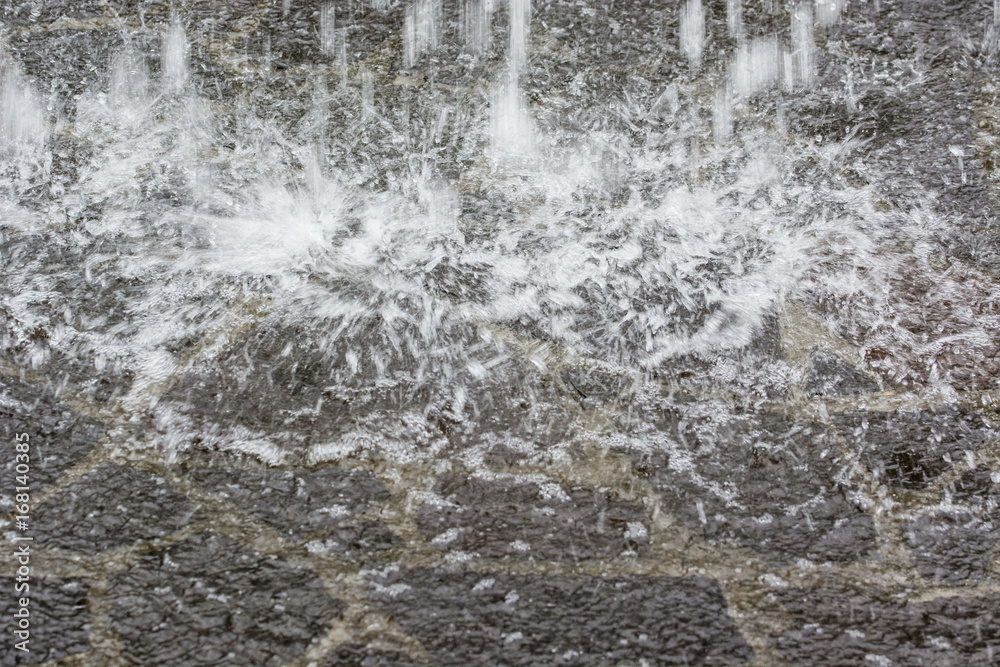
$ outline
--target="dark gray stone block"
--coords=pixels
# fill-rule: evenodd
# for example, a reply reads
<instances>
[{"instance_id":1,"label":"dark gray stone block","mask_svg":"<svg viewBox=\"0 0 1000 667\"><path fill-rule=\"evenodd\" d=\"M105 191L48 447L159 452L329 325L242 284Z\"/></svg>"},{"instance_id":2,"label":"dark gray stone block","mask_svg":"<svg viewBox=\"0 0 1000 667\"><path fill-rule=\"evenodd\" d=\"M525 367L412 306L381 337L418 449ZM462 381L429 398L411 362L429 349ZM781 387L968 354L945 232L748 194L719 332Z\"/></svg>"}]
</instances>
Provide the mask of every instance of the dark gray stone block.
<instances>
[{"instance_id":1,"label":"dark gray stone block","mask_svg":"<svg viewBox=\"0 0 1000 667\"><path fill-rule=\"evenodd\" d=\"M773 592L793 619L789 629L772 635L770 641L780 655L793 664L830 665L851 665L881 658L894 664L917 665L993 665L1000 656L1000 596L994 594L981 597L941 597L921 602L911 601L906 594L880 596L876 593L829 589L786 589Z\"/></svg>"},{"instance_id":2,"label":"dark gray stone block","mask_svg":"<svg viewBox=\"0 0 1000 667\"><path fill-rule=\"evenodd\" d=\"M842 360L834 354L825 350L815 350L812 354L809 372L806 378L806 388L809 394L816 395L828 395L839 396L877 392L880 388L876 381Z\"/></svg>"},{"instance_id":3,"label":"dark gray stone block","mask_svg":"<svg viewBox=\"0 0 1000 667\"><path fill-rule=\"evenodd\" d=\"M34 494L50 484L63 472L81 461L95 446L104 433L104 426L95 420L77 414L61 403L49 390L5 376L0 376L0 470L3 491L0 495L0 507L8 507L11 500L10 491L14 485L17 461L15 457L15 436L27 432L29 448L29 487Z\"/></svg>"},{"instance_id":4,"label":"dark gray stone block","mask_svg":"<svg viewBox=\"0 0 1000 667\"><path fill-rule=\"evenodd\" d=\"M37 507L31 516L35 544L91 554L143 540L162 538L185 526L204 519L197 506L157 476L117 464L105 463Z\"/></svg>"},{"instance_id":5,"label":"dark gray stone block","mask_svg":"<svg viewBox=\"0 0 1000 667\"><path fill-rule=\"evenodd\" d=\"M577 560L591 558L615 558L624 551L646 553L649 547L647 520L641 505L616 499L609 493L586 486L565 487L557 484L545 485L507 480L490 480L472 477L450 476L441 479L436 490L450 505L424 504L417 509L417 524L421 532L438 548L478 553L483 556L560 560Z\"/></svg>"},{"instance_id":6,"label":"dark gray stone block","mask_svg":"<svg viewBox=\"0 0 1000 667\"><path fill-rule=\"evenodd\" d=\"M371 599L386 611L442 665L604 665L631 664L668 665L699 664L710 665L742 663L753 659L753 652L731 620L718 584L711 579L639 576L624 578L576 576L509 575L496 573L451 572L420 568L393 570L372 579Z\"/></svg>"},{"instance_id":7,"label":"dark gray stone block","mask_svg":"<svg viewBox=\"0 0 1000 667\"><path fill-rule=\"evenodd\" d=\"M821 424L794 421L776 413L724 414L685 416L685 411L667 407L651 435L654 439L666 435L686 449L674 462L667 450L631 451L636 473L649 479L668 507L692 532L713 540L732 540L773 562L790 562L800 558L824 561L842 562L867 558L876 549L876 533L872 519L848 494L849 490L838 478L841 468L835 443Z\"/></svg>"},{"instance_id":8,"label":"dark gray stone block","mask_svg":"<svg viewBox=\"0 0 1000 667\"><path fill-rule=\"evenodd\" d=\"M346 605L330 597L316 573L297 568L276 557L253 552L227 537L208 532L146 555L126 570L111 577L111 628L123 642L125 662L134 665L175 665L179 667L218 665L277 667L297 657L322 638Z\"/></svg>"},{"instance_id":9,"label":"dark gray stone block","mask_svg":"<svg viewBox=\"0 0 1000 667\"><path fill-rule=\"evenodd\" d=\"M348 642L338 646L335 650L319 663L320 667L418 667L419 663L398 652L383 650L371 647L359 642Z\"/></svg>"},{"instance_id":10,"label":"dark gray stone block","mask_svg":"<svg viewBox=\"0 0 1000 667\"><path fill-rule=\"evenodd\" d=\"M84 578L65 578L46 576L33 576L26 582L17 582L14 577L0 577L0 634L4 646L0 653L0 667L43 663L90 650L90 616L88 606L89 580ZM20 609L19 601L22 596L28 599L29 622L28 653L14 647L23 639L13 634L18 627L14 613ZM28 590L17 591L15 585L28 584Z\"/></svg>"},{"instance_id":11,"label":"dark gray stone block","mask_svg":"<svg viewBox=\"0 0 1000 667\"><path fill-rule=\"evenodd\" d=\"M831 414L831 419L841 433L860 454L862 460L882 483L894 488L915 489L924 488L941 474L953 466L954 461L964 460L966 451L973 451L996 433L981 416L955 408L943 408L937 411L891 412L848 412Z\"/></svg>"},{"instance_id":12,"label":"dark gray stone block","mask_svg":"<svg viewBox=\"0 0 1000 667\"><path fill-rule=\"evenodd\" d=\"M218 494L280 532L295 539L336 535L338 524L348 518L367 509L371 504L387 500L390 495L385 485L368 471L327 468L311 470L260 469L242 470L211 468L190 469L185 473L198 484Z\"/></svg>"},{"instance_id":13,"label":"dark gray stone block","mask_svg":"<svg viewBox=\"0 0 1000 667\"><path fill-rule=\"evenodd\" d=\"M905 532L906 543L911 557L922 577L936 583L954 584L982 579L990 567L990 555L997 542L999 531L996 521L985 520L973 513L962 511L937 511L918 516L907 524Z\"/></svg>"}]
</instances>

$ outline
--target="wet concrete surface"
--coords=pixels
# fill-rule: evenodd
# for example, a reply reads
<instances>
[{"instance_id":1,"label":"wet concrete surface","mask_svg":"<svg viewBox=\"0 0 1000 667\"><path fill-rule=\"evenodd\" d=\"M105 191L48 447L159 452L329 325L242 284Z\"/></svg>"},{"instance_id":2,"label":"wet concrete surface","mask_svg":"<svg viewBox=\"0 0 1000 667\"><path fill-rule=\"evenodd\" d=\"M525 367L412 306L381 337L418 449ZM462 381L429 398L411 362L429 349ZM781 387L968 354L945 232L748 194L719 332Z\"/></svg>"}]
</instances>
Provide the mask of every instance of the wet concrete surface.
<instances>
[{"instance_id":1,"label":"wet concrete surface","mask_svg":"<svg viewBox=\"0 0 1000 667\"><path fill-rule=\"evenodd\" d=\"M809 87L774 88L734 103L734 130L794 147L788 160L736 154L712 133L711 101L727 60L743 43L727 27L724 1L708 2L703 64L692 69L678 46L681 2L532 3L531 65L522 82L537 129L567 128L600 139L601 186L583 185L564 203L509 165L487 164L488 139L477 128L507 50L508 7L497 2L492 42L474 57L457 44L466 17L456 2L441 8L449 37L404 66L406 2L298 1L181 2L28 0L1 7L0 76L16 70L34 87L50 130L38 161L0 150L0 505L5 554L31 536L32 652L12 650L18 561L0 561L0 665L267 665L271 666L820 664L987 665L1000 662L1000 316L995 135L1000 129L998 42L988 2L848 2L839 22L816 29L816 81ZM718 296L780 255L760 228L739 228L691 257L681 220L642 221L633 212L679 196L692 219L724 201L805 227L805 218L872 230L871 245L838 256L836 233L823 241L801 283L787 286L739 333L756 291L725 307ZM323 177L343 172L344 225L322 239L334 255L308 250L288 266L205 272L185 259L226 240L215 235L264 182L307 200L289 219L326 216ZM406 264L432 227L385 231L386 254L354 271L327 270L368 232L357 192L381 202L424 168L448 196L406 191L415 218L439 205L455 219L430 252ZM519 256L559 244L547 231L570 213L579 235L600 220L589 246L551 255L549 265L588 253L616 269L553 295L540 288L544 262L512 285L532 309L491 310ZM191 42L184 94L156 92L174 12ZM744 0L745 34L790 38L791 4ZM140 72L149 78L140 121L106 116L113 84ZM30 436L30 521L22 530L17 517L17 434ZM763 187L744 188L740 162L783 172ZM113 71L129 44L144 66ZM691 344L707 331L727 341L716 349ZM888 275L874 290L851 289L879 271ZM661 357L649 352L672 335L677 348ZM328 5L341 32L322 33ZM365 315L345 318L350 303L365 303Z\"/></svg>"}]
</instances>

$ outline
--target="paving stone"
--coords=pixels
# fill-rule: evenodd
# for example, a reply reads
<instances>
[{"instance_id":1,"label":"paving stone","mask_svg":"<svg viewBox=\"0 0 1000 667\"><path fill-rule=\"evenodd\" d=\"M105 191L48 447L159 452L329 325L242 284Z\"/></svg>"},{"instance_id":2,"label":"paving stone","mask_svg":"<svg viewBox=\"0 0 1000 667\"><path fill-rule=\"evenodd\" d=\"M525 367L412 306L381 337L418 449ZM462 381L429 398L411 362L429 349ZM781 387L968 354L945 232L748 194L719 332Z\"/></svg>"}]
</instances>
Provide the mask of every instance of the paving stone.
<instances>
[{"instance_id":1,"label":"paving stone","mask_svg":"<svg viewBox=\"0 0 1000 667\"><path fill-rule=\"evenodd\" d=\"M319 663L319 667L416 667L420 664L401 653L374 648L358 642L349 642L340 645L329 655Z\"/></svg>"},{"instance_id":2,"label":"paving stone","mask_svg":"<svg viewBox=\"0 0 1000 667\"><path fill-rule=\"evenodd\" d=\"M642 505L615 499L612 494L585 485L567 487L554 483L544 484L501 479L497 480L451 475L442 478L435 489L447 504L423 504L417 510L416 519L418 528L437 548L475 553L482 556L561 560L576 560L592 558L614 558L626 551L641 554L648 552L649 545L647 520Z\"/></svg>"},{"instance_id":3,"label":"paving stone","mask_svg":"<svg viewBox=\"0 0 1000 667\"><path fill-rule=\"evenodd\" d=\"M106 82L112 54L124 44L121 33L116 30L67 29L54 31L40 31L20 34L9 41L9 47L12 53L22 65L26 74L36 82L36 87L52 97L51 101L59 105L53 110L70 118L75 117L77 102L82 94L92 88L97 90Z\"/></svg>"},{"instance_id":4,"label":"paving stone","mask_svg":"<svg viewBox=\"0 0 1000 667\"><path fill-rule=\"evenodd\" d=\"M165 537L178 529L204 519L197 506L174 489L161 477L113 463L103 463L95 470L39 505L32 514L32 531L37 545L71 550L91 554L143 540Z\"/></svg>"},{"instance_id":5,"label":"paving stone","mask_svg":"<svg viewBox=\"0 0 1000 667\"><path fill-rule=\"evenodd\" d=\"M994 665L1000 655L1000 596L994 594L981 597L940 597L920 602L908 600L907 595L881 596L868 592L828 589L784 589L773 592L791 616L790 629L772 635L770 640L781 656L794 664L829 665L880 664L927 665Z\"/></svg>"},{"instance_id":6,"label":"paving stone","mask_svg":"<svg viewBox=\"0 0 1000 667\"><path fill-rule=\"evenodd\" d=\"M14 481L17 462L14 457L15 435L28 433L29 453L29 487L34 494L50 484L63 472L83 459L95 446L104 433L104 426L95 420L77 414L61 403L55 395L47 389L25 383L9 376L0 376L0 471L4 491L0 496L0 507L9 507L11 499L8 493Z\"/></svg>"},{"instance_id":7,"label":"paving stone","mask_svg":"<svg viewBox=\"0 0 1000 667\"><path fill-rule=\"evenodd\" d=\"M975 450L996 433L982 417L956 408L943 408L935 411L855 412L831 413L831 419L840 432L859 453L862 460L881 482L893 488L912 489L924 488L941 474L952 467L955 461L965 460L966 452Z\"/></svg>"},{"instance_id":8,"label":"paving stone","mask_svg":"<svg viewBox=\"0 0 1000 667\"><path fill-rule=\"evenodd\" d=\"M564 371L561 375L562 380L577 394L577 399L585 405L592 404L601 404L616 400L628 388L631 383L628 378L595 369L577 368L572 368Z\"/></svg>"},{"instance_id":9,"label":"paving stone","mask_svg":"<svg viewBox=\"0 0 1000 667\"><path fill-rule=\"evenodd\" d=\"M710 410L700 416L685 416L685 411L667 408L661 415L659 424L647 435L648 445L630 451L636 473L648 478L668 508L694 533L713 540L733 540L769 561L788 562L803 558L819 561L842 562L867 558L876 548L876 534L872 519L849 494L853 490L840 478L842 468L833 439L821 424L795 421L777 413L755 413L725 416ZM661 441L665 436L678 446Z\"/></svg>"},{"instance_id":10,"label":"paving stone","mask_svg":"<svg viewBox=\"0 0 1000 667\"><path fill-rule=\"evenodd\" d=\"M191 420L197 430L209 432L240 427L275 436L290 443L317 444L333 441L372 417L389 413L395 416L415 406L424 407L433 400L433 388L415 383L413 375L423 363L405 350L397 356L389 354L383 358L376 350L394 349L378 330L363 330L353 337L349 332L331 342L326 334L306 326L285 326L276 322L263 325L215 362L186 376L166 394L160 404L172 406ZM341 285L341 290L362 289L357 285ZM352 372L348 359L353 359L358 372Z\"/></svg>"},{"instance_id":11,"label":"paving stone","mask_svg":"<svg viewBox=\"0 0 1000 667\"><path fill-rule=\"evenodd\" d=\"M812 395L831 395L838 396L876 392L880 390L879 384L867 375L848 364L829 351L818 349L813 352L811 358L811 365L806 378L806 388L808 393Z\"/></svg>"},{"instance_id":12,"label":"paving stone","mask_svg":"<svg viewBox=\"0 0 1000 667\"><path fill-rule=\"evenodd\" d=\"M404 6L400 3L355 3L348 0L301 0L292 3L286 14L281 3L272 4L263 15L261 33L249 46L251 51L263 55L265 40L269 41L273 66L283 69L292 66L334 61L337 53L323 53L320 31L321 6L328 5L333 7L335 24L347 40L348 62L363 61L382 43L399 35L403 24Z\"/></svg>"},{"instance_id":13,"label":"paving stone","mask_svg":"<svg viewBox=\"0 0 1000 667\"><path fill-rule=\"evenodd\" d=\"M514 448L551 446L569 438L571 419L558 394L525 362L510 356L499 342L484 339L472 325L462 322L444 326L441 345L471 351L461 363L437 366L439 356L419 353L418 344L395 347L378 321L351 327L331 340L328 330L302 325L287 327L274 322L261 326L220 359L184 377L159 401L158 411L174 410L188 423L181 439L206 449L228 433L247 432L263 435L290 453L341 443L358 432L376 434L416 452L431 448L435 441L446 440L451 452L486 444L498 447L513 443ZM330 286L349 295L364 287L353 283ZM360 448L379 449L379 438L365 435ZM483 371L473 374L467 367L477 367Z\"/></svg>"},{"instance_id":14,"label":"paving stone","mask_svg":"<svg viewBox=\"0 0 1000 667\"><path fill-rule=\"evenodd\" d=\"M306 545L311 553L325 554L334 553L348 560L363 560L381 556L387 551L404 547L406 543L388 527L383 524L374 522L362 522L356 525L339 525L324 532L325 537L312 540Z\"/></svg>"},{"instance_id":15,"label":"paving stone","mask_svg":"<svg viewBox=\"0 0 1000 667\"><path fill-rule=\"evenodd\" d=\"M111 627L124 644L123 659L133 665L254 665L276 667L302 654L322 638L346 607L343 602L330 597L316 573L295 567L276 557L254 552L225 536L207 532L141 557L135 564L111 578Z\"/></svg>"},{"instance_id":16,"label":"paving stone","mask_svg":"<svg viewBox=\"0 0 1000 667\"><path fill-rule=\"evenodd\" d=\"M1000 474L994 472L988 467L984 465L978 465L977 467L964 473L951 486L951 494L954 502L966 504L989 513L995 513L1000 507Z\"/></svg>"},{"instance_id":17,"label":"paving stone","mask_svg":"<svg viewBox=\"0 0 1000 667\"><path fill-rule=\"evenodd\" d=\"M0 652L0 667L43 663L90 650L90 617L88 606L89 579L83 578L65 578L46 576L32 576L29 581L18 583L14 577L0 578L3 593L0 597L0 634L3 638L4 649ZM14 648L23 638L12 634L19 628L13 614L20 609L19 601L22 596L28 599L29 620L27 653ZM15 586L27 583L27 590L16 590Z\"/></svg>"},{"instance_id":18,"label":"paving stone","mask_svg":"<svg viewBox=\"0 0 1000 667\"><path fill-rule=\"evenodd\" d=\"M0 17L6 24L16 26L50 24L60 19L84 19L103 16L104 12L104 4L99 0L33 0L26 2L19 2L5 3L0 10Z\"/></svg>"},{"instance_id":19,"label":"paving stone","mask_svg":"<svg viewBox=\"0 0 1000 667\"><path fill-rule=\"evenodd\" d=\"M529 457L530 452L549 449L572 440L576 432L572 416L566 408L558 391L535 370L520 358L512 357L491 369L487 377L468 386L466 399L460 410L429 411L430 417L449 440L453 451L484 445L493 452L493 457L507 460L510 464Z\"/></svg>"},{"instance_id":20,"label":"paving stone","mask_svg":"<svg viewBox=\"0 0 1000 667\"><path fill-rule=\"evenodd\" d=\"M371 599L386 611L442 665L488 664L493 665L607 665L624 663L658 665L683 664L735 664L753 659L753 652L729 617L718 583L706 578L553 576L458 572L416 568L392 570L372 578Z\"/></svg>"},{"instance_id":21,"label":"paving stone","mask_svg":"<svg viewBox=\"0 0 1000 667\"><path fill-rule=\"evenodd\" d=\"M253 516L267 523L279 532L295 539L331 537L336 535L338 525L346 519L365 510L372 504L387 500L390 494L384 484L367 471L326 468L311 470L257 469L247 470L201 468L188 470L186 474L198 484L228 500Z\"/></svg>"},{"instance_id":22,"label":"paving stone","mask_svg":"<svg viewBox=\"0 0 1000 667\"><path fill-rule=\"evenodd\" d=\"M908 522L905 531L905 539L911 557L921 576L933 582L950 584L983 579L990 565L990 555L997 542L999 530L997 524L969 512L959 511L937 511L920 515Z\"/></svg>"}]
</instances>

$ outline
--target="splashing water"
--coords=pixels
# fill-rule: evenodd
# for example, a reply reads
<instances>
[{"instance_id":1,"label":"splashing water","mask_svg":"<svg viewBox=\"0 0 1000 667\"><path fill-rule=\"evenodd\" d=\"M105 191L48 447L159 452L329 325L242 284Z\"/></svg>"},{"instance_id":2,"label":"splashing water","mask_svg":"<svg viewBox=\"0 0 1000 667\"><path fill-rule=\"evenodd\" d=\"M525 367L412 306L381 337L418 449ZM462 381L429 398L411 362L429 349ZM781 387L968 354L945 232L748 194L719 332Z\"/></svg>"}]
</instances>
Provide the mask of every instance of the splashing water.
<instances>
[{"instance_id":1,"label":"splashing water","mask_svg":"<svg viewBox=\"0 0 1000 667\"><path fill-rule=\"evenodd\" d=\"M336 64L294 69L302 99L274 99L257 78L240 82L256 94L217 104L198 93L181 16L162 26L161 97L153 90L150 41L129 40L109 58L108 76L81 94L71 129L91 146L50 223L57 230L69 218L89 244L117 238L117 252L95 252L77 292L57 304L51 287L25 278L20 298L4 302L13 324L7 347L23 346L38 368L55 355L79 360L89 368L135 368L137 402L158 381L199 363L187 342L238 321L248 328L265 319L314 344L316 383L360 391L406 381L434 391L407 394L472 409L476 386L504 362L511 340L524 339L629 372L660 373L686 355L713 356L748 345L789 294L809 293L818 303L865 303L843 319L844 330L877 330L881 347L923 350L917 337L902 342L882 314L890 307L887 287L901 268L879 254L906 232L917 246L945 224L917 206L904 213L881 204L879 175L856 166L864 141L849 135L825 143L791 136L777 122L767 94L785 79L786 97L818 81L812 6L797 5L782 37L747 38L736 45L728 69L704 66L705 12L699 0L683 5L678 36L686 62L707 72L696 84L619 75L560 44L582 15L573 5L509 0L508 47L490 55L493 2L471 0L452 16L435 0L419 0L406 7L368 3L365 8L399 12L406 76L395 77L382 51L400 40L398 32L348 67L345 34L364 13L342 12L335 31L331 3L311 20L316 49ZM3 62L1 135L6 143L44 144L48 139L45 109L29 80ZM11 202L37 185L28 158L16 157L2 176ZM115 290L132 294L105 319L86 303ZM416 83L424 55L436 50L449 57L432 58L435 82ZM34 330L58 320L58 335L41 342ZM729 2L730 26L739 25L741 2ZM277 370L299 362L280 353L275 352ZM18 211L17 221L37 220L49 214ZM628 24L607 17L609 29L627 33ZM120 276L121 285L104 288L101 276ZM662 41L646 46L660 58ZM956 278L954 289L973 289Z\"/></svg>"}]
</instances>

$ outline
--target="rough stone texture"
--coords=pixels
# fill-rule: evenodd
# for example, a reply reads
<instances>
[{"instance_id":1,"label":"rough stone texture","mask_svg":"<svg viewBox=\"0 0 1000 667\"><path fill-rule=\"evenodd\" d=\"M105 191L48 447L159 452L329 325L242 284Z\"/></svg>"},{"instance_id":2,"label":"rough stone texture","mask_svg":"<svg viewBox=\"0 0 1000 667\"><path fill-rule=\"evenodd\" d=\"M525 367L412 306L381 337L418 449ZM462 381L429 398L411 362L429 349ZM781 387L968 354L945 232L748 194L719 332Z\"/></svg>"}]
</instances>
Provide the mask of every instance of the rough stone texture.
<instances>
[{"instance_id":1,"label":"rough stone texture","mask_svg":"<svg viewBox=\"0 0 1000 667\"><path fill-rule=\"evenodd\" d=\"M333 553L350 560L364 560L385 556L385 552L405 547L405 542L389 528L383 524L372 522L363 522L357 525L339 525L324 531L325 537L312 540L306 546L312 553L323 554Z\"/></svg>"},{"instance_id":2,"label":"rough stone texture","mask_svg":"<svg viewBox=\"0 0 1000 667\"><path fill-rule=\"evenodd\" d=\"M363 471L351 471L328 468L307 471L271 469L236 470L217 468L201 468L187 471L187 475L200 485L218 494L278 531L295 539L332 537L337 534L338 524L355 514L362 512L371 504L389 499L389 493L385 486L370 473Z\"/></svg>"},{"instance_id":3,"label":"rough stone texture","mask_svg":"<svg viewBox=\"0 0 1000 667\"><path fill-rule=\"evenodd\" d=\"M419 568L392 570L373 579L372 599L382 607L442 665L492 664L499 665L559 664L564 665L605 665L646 662L651 665L686 664L733 664L751 660L753 653L727 614L726 604L717 583L709 579L636 576L624 578L457 573Z\"/></svg>"},{"instance_id":4,"label":"rough stone texture","mask_svg":"<svg viewBox=\"0 0 1000 667\"><path fill-rule=\"evenodd\" d=\"M623 552L646 553L649 547L646 515L641 505L614 499L608 492L585 486L567 488L555 483L544 484L451 475L441 479L435 490L447 504L425 504L417 509L416 517L419 530L438 548L476 553L482 556L561 560L575 560L591 558L614 558Z\"/></svg>"},{"instance_id":5,"label":"rough stone texture","mask_svg":"<svg viewBox=\"0 0 1000 667\"><path fill-rule=\"evenodd\" d=\"M748 644L770 647L760 664L997 664L999 474L994 427L1000 367L1000 243L995 203L1000 181L1000 52L989 0L843 2L706 1L703 64L689 62L679 36L688 2L532 0L526 62L518 77L528 117L508 118L497 102L510 48L510 3L496 1L487 44L470 49L478 2L323 0L17 0L0 4L0 365L23 382L0 380L0 465L9 466L13 432L30 432L35 448L32 495L86 459L92 472L30 513L40 587L55 572L102 571L101 585L58 589L56 651L92 651L64 663L165 665L710 664L753 660ZM799 49L791 18L795 10L813 11L813 81L780 81L806 72L752 58L753 78L776 78L761 91L742 91L735 54L746 45ZM164 48L173 24L186 31L188 74L183 89L164 89ZM501 155L496 120L533 126L537 151L528 161ZM217 501L198 507L145 472L166 462ZM70 413L55 397L63 389L100 406L106 425ZM175 533L203 517L232 535ZM734 91L731 139L722 129L727 75ZM45 136L25 140L18 123L36 117ZM820 582L828 589L782 590L782 580ZM711 579L650 576L661 571L709 572ZM832 428L804 420L837 406ZM823 27L818 15L840 3L842 18ZM899 413L870 413L872 403L908 405ZM435 31L416 10L442 8ZM276 529L237 533L251 517ZM744 40L727 20L741 6ZM334 31L323 31L324 6L333 9ZM725 609L739 608L741 636ZM88 648L87 622L101 631Z\"/></svg>"},{"instance_id":6,"label":"rough stone texture","mask_svg":"<svg viewBox=\"0 0 1000 667\"><path fill-rule=\"evenodd\" d=\"M138 541L164 537L184 526L204 519L196 505L170 486L160 477L128 467L105 462L95 470L39 505L32 515L32 529L36 544L92 554Z\"/></svg>"},{"instance_id":7,"label":"rough stone texture","mask_svg":"<svg viewBox=\"0 0 1000 667\"><path fill-rule=\"evenodd\" d=\"M628 379L595 369L574 369L566 369L562 374L562 381L578 394L578 399L585 405L605 403L619 398L628 387L630 383Z\"/></svg>"},{"instance_id":8,"label":"rough stone texture","mask_svg":"<svg viewBox=\"0 0 1000 667\"><path fill-rule=\"evenodd\" d=\"M100 0L35 0L27 3L6 3L0 10L0 17L6 23L14 25L37 24L49 24L60 19L84 19L103 15L104 5Z\"/></svg>"},{"instance_id":9,"label":"rough stone texture","mask_svg":"<svg viewBox=\"0 0 1000 667\"><path fill-rule=\"evenodd\" d=\"M812 354L809 372L806 378L806 390L813 395L833 395L837 396L877 392L880 388L877 382L855 368L839 359L835 354L825 350L815 350Z\"/></svg>"},{"instance_id":10,"label":"rough stone texture","mask_svg":"<svg viewBox=\"0 0 1000 667\"><path fill-rule=\"evenodd\" d=\"M951 584L982 579L990 566L990 555L997 542L998 534L996 522L985 521L972 513L963 511L936 511L918 516L907 524L905 536L910 555L922 577L934 582Z\"/></svg>"},{"instance_id":11,"label":"rough stone texture","mask_svg":"<svg viewBox=\"0 0 1000 667\"><path fill-rule=\"evenodd\" d=\"M929 665L994 665L1000 653L1000 596L957 598L940 597L921 602L911 601L904 595L880 597L875 595L845 590L823 589L809 590L785 589L774 592L792 618L789 630L772 635L771 642L781 656L793 664L836 665L879 663L881 658L891 661L883 664Z\"/></svg>"},{"instance_id":12,"label":"rough stone texture","mask_svg":"<svg viewBox=\"0 0 1000 667\"><path fill-rule=\"evenodd\" d=\"M874 551L876 534L872 520L848 495L850 490L838 477L841 470L835 444L822 425L795 421L774 413L720 416L683 417L683 411L667 408L661 415L659 428L646 436L655 444L664 435L681 444L681 448L667 451L654 444L630 449L636 472L648 478L673 513L693 532L713 540L733 540L769 560L786 562L801 558L822 561L847 561L867 558Z\"/></svg>"},{"instance_id":13,"label":"rough stone texture","mask_svg":"<svg viewBox=\"0 0 1000 667\"><path fill-rule=\"evenodd\" d=\"M254 552L227 537L208 532L144 556L128 569L111 577L112 628L125 645L125 661L134 665L167 664L182 667L198 665L256 665L276 667L304 652L326 632L332 622L341 615L345 604L330 597L316 573L294 567L280 559Z\"/></svg>"},{"instance_id":14,"label":"rough stone texture","mask_svg":"<svg viewBox=\"0 0 1000 667\"><path fill-rule=\"evenodd\" d=\"M96 421L73 412L56 398L51 391L5 376L0 377L0 470L4 491L0 498L5 507L11 500L7 490L13 486L17 462L14 457L15 436L22 433L28 433L30 489L36 493L54 481L60 474L80 461L92 450L104 432L104 427Z\"/></svg>"},{"instance_id":15,"label":"rough stone texture","mask_svg":"<svg viewBox=\"0 0 1000 667\"><path fill-rule=\"evenodd\" d=\"M90 627L91 619L87 602L89 580L84 578L65 578L45 576L29 578L27 590L14 590L18 582L12 577L0 578L3 593L0 597L0 634L3 638L3 648L0 652L0 666L7 667L48 662L67 656L90 651ZM12 633L18 627L12 614L19 609L19 598L23 595L28 597L29 623L28 652L17 651L15 644L23 640Z\"/></svg>"},{"instance_id":16,"label":"rough stone texture","mask_svg":"<svg viewBox=\"0 0 1000 667\"><path fill-rule=\"evenodd\" d=\"M319 667L417 667L419 663L398 652L382 650L356 642L349 642L340 645L323 660L319 663Z\"/></svg>"},{"instance_id":17,"label":"rough stone texture","mask_svg":"<svg viewBox=\"0 0 1000 667\"><path fill-rule=\"evenodd\" d=\"M942 473L951 468L955 462L964 460L967 451L973 451L996 433L981 416L954 408L944 408L936 411L906 412L848 412L831 414L831 419L841 433L859 453L862 460L882 483L894 488L915 489L924 488Z\"/></svg>"}]
</instances>

